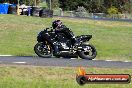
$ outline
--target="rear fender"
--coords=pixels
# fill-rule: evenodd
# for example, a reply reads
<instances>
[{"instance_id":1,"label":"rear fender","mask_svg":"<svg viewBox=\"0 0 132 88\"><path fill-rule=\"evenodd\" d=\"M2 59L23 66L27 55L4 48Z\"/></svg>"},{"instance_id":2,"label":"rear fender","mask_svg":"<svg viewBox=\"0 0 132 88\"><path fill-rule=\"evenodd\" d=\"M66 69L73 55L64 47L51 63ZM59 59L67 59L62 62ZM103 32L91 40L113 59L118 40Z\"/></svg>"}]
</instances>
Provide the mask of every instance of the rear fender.
<instances>
[{"instance_id":1,"label":"rear fender","mask_svg":"<svg viewBox=\"0 0 132 88\"><path fill-rule=\"evenodd\" d=\"M92 37L92 35L82 35L77 37L80 42L85 42L89 41Z\"/></svg>"},{"instance_id":2,"label":"rear fender","mask_svg":"<svg viewBox=\"0 0 132 88\"><path fill-rule=\"evenodd\" d=\"M92 35L84 35L84 39L83 37L84 41L86 38L86 41L89 41L92 37Z\"/></svg>"}]
</instances>

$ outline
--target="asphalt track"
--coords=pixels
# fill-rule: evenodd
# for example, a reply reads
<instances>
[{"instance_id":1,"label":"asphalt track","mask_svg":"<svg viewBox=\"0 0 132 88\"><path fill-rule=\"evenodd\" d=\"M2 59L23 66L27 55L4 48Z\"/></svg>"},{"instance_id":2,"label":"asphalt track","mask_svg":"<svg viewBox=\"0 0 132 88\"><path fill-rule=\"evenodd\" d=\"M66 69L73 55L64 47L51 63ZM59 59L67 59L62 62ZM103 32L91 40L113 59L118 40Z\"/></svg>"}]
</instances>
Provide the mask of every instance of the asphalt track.
<instances>
[{"instance_id":1,"label":"asphalt track","mask_svg":"<svg viewBox=\"0 0 132 88\"><path fill-rule=\"evenodd\" d=\"M4 56L0 57L0 64L13 65L25 65L40 66L54 66L69 67L76 67L80 66L87 67L92 67L107 68L132 68L132 62L128 62L116 61L112 61L96 60L91 60L77 59L61 58L42 58L35 56L36 57L30 56L20 56L22 57L11 56L9 57Z\"/></svg>"}]
</instances>

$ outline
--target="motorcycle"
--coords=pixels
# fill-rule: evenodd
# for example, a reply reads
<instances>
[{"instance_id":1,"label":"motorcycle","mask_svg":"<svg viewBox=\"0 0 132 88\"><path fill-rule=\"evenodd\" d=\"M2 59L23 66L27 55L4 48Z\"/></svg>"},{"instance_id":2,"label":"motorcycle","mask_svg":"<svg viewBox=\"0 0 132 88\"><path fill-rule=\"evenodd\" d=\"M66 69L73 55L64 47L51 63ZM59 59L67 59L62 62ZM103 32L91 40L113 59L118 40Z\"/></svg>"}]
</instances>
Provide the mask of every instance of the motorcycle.
<instances>
[{"instance_id":1,"label":"motorcycle","mask_svg":"<svg viewBox=\"0 0 132 88\"><path fill-rule=\"evenodd\" d=\"M97 54L97 52L94 46L88 43L89 44L84 44L92 38L92 35L84 35L78 36L76 37L77 41L78 41L80 42L76 45L72 45L72 44L71 40L67 38L64 34L60 33L58 33L56 34L54 29L50 28L47 28L45 29L38 34L37 39L38 42L37 43L34 47L34 50L37 55L44 58L49 58L53 56L57 57L58 58L62 57L67 58L78 58L78 56L83 59L86 59L91 60L95 58ZM58 51L56 55L56 51L58 50L59 50L59 53Z\"/></svg>"}]
</instances>

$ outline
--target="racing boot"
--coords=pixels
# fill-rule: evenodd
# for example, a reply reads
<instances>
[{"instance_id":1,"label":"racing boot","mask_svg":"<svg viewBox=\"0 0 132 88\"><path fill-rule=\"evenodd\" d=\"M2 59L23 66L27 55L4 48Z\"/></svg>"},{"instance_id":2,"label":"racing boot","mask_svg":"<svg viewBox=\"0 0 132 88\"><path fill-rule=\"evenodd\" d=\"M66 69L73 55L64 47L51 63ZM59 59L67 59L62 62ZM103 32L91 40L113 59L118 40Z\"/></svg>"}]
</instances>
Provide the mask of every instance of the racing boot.
<instances>
[{"instance_id":1,"label":"racing boot","mask_svg":"<svg viewBox=\"0 0 132 88\"><path fill-rule=\"evenodd\" d=\"M54 55L59 55L60 54L58 46L58 44L55 44L54 47Z\"/></svg>"}]
</instances>

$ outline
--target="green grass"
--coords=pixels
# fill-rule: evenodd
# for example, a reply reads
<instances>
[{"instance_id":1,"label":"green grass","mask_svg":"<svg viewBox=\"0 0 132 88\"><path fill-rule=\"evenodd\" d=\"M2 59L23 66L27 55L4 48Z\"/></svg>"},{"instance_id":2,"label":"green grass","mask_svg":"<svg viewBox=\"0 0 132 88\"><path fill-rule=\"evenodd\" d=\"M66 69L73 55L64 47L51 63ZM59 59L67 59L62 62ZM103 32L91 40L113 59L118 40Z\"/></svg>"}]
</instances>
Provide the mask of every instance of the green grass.
<instances>
[{"instance_id":1,"label":"green grass","mask_svg":"<svg viewBox=\"0 0 132 88\"><path fill-rule=\"evenodd\" d=\"M25 66L0 66L0 88L83 88L81 87L86 88L131 88L132 86L131 82L130 84L87 84L83 86L80 86L76 81L76 75L78 72L78 68L66 67L43 67ZM119 69L101 68L85 68L86 72L89 73L94 72L92 73L101 74L130 74L132 77L132 69Z\"/></svg>"},{"instance_id":2,"label":"green grass","mask_svg":"<svg viewBox=\"0 0 132 88\"><path fill-rule=\"evenodd\" d=\"M39 31L40 31L47 27L51 26L51 22L56 19L58 19L62 20L64 24L71 28L75 35L91 34L94 36L93 37L90 41L90 43L94 45L96 47L98 54L96 59L107 60L105 59L116 60L124 61L125 60L132 61L132 23L125 22L111 21L106 21L86 20L61 18L48 18L30 17L26 16L8 15L0 15L0 54L9 54L19 56L31 56L35 55L33 48L36 42L36 37Z\"/></svg>"}]
</instances>

